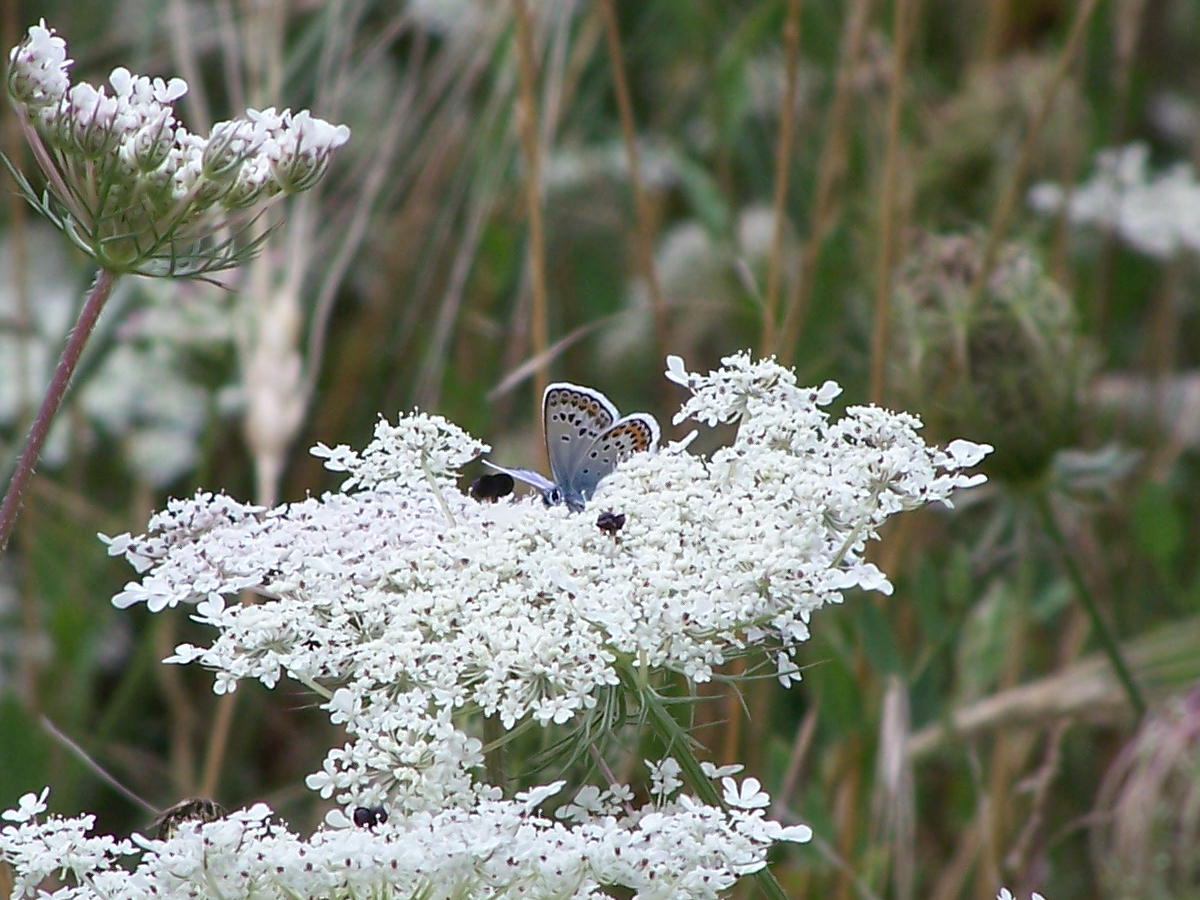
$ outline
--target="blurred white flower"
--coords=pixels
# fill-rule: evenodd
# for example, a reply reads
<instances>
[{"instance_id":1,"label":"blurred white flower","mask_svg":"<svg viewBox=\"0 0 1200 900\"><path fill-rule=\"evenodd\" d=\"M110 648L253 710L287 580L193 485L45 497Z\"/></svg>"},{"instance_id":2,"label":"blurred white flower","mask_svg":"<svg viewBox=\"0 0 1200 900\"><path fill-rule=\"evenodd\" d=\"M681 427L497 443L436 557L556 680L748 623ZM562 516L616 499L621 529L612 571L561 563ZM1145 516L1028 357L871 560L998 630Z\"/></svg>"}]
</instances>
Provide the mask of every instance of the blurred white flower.
<instances>
[{"instance_id":1,"label":"blurred white flower","mask_svg":"<svg viewBox=\"0 0 1200 900\"><path fill-rule=\"evenodd\" d=\"M547 158L543 175L545 186L550 190L566 190L586 188L603 179L625 182L629 176L629 157L624 143L616 140L582 147L557 147ZM655 189L666 189L680 182L682 165L674 149L663 141L644 136L638 138L639 171L643 185Z\"/></svg>"},{"instance_id":2,"label":"blurred white flower","mask_svg":"<svg viewBox=\"0 0 1200 900\"><path fill-rule=\"evenodd\" d=\"M165 485L191 469L197 461L200 435L208 420L210 401L208 391L188 380L180 370L179 362L168 345L160 343L138 346L123 343L114 347L79 393L79 401L89 420L120 441L131 468L150 484Z\"/></svg>"},{"instance_id":3,"label":"blurred white flower","mask_svg":"<svg viewBox=\"0 0 1200 900\"><path fill-rule=\"evenodd\" d=\"M25 427L24 417L31 416L51 375L56 358L76 310L79 285L61 243L51 231L34 223L27 231L25 252L30 260L37 260L38 264L25 266L25 296L29 299L23 322L15 280L18 270L11 233L0 234L0 271L7 274L0 282L0 425ZM42 465L52 468L62 464L67 457L69 423L62 419L52 428L41 458Z\"/></svg>"},{"instance_id":4,"label":"blurred white flower","mask_svg":"<svg viewBox=\"0 0 1200 900\"><path fill-rule=\"evenodd\" d=\"M1028 200L1034 209L1044 214L1053 214L1064 209L1071 224L1109 229L1137 251L1159 258L1170 258L1182 249L1200 252L1200 185L1191 166L1183 162L1156 173L1150 171L1148 165L1149 149L1145 144L1135 143L1124 147L1102 150L1096 156L1094 173L1090 179L1069 189L1052 183L1040 183L1031 189Z\"/></svg>"}]
</instances>

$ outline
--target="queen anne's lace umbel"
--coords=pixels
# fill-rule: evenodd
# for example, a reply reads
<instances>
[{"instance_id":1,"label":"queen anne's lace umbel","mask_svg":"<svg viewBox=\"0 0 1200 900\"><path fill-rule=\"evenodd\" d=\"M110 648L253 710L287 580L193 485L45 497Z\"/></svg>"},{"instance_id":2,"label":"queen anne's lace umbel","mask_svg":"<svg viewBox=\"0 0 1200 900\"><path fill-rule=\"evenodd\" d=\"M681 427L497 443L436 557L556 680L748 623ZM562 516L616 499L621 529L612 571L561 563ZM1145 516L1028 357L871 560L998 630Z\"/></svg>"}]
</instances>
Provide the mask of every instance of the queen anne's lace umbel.
<instances>
[{"instance_id":1,"label":"queen anne's lace umbel","mask_svg":"<svg viewBox=\"0 0 1200 900\"><path fill-rule=\"evenodd\" d=\"M305 840L273 820L270 808L261 803L209 823L184 822L168 840L151 839L135 833L128 841L91 834L94 816L44 817L46 794L23 796L20 808L4 814L12 823L0 830L0 859L11 861L17 873L13 896L128 900L170 897L341 898L361 897L500 898L582 898L611 896L605 889L619 885L635 891L638 898L716 898L742 877L764 867L766 851L776 840L808 841L812 833L806 826L783 827L751 809L724 811L683 796L626 814L610 801L597 803L570 826L538 814L537 806L562 790L559 782L503 800L482 801L473 808L423 813L355 829L343 816ZM41 880L57 875L83 884L37 895ZM137 856L132 874L121 865L122 857Z\"/></svg>"},{"instance_id":2,"label":"queen anne's lace umbel","mask_svg":"<svg viewBox=\"0 0 1200 900\"><path fill-rule=\"evenodd\" d=\"M110 271L158 275L200 275L237 264L244 256L212 241L217 231L231 223L230 213L261 208L275 198L309 189L323 176L335 151L349 140L349 129L312 116L307 110L248 109L243 117L215 124L207 136L188 131L175 117L174 103L188 93L183 78L152 78L118 67L112 70L107 85L71 84L65 40L43 21L27 30L26 37L10 51L6 85L36 160L46 178L45 195L23 183L28 199L79 247Z\"/></svg>"},{"instance_id":3,"label":"queen anne's lace umbel","mask_svg":"<svg viewBox=\"0 0 1200 900\"><path fill-rule=\"evenodd\" d=\"M809 615L853 587L891 591L885 575L863 558L866 543L889 515L931 502L948 503L952 491L984 480L964 473L990 449L959 440L943 451L922 442L914 416L855 406L835 421L822 409L840 392L834 384L806 390L780 365L737 354L709 375L689 374L675 358L667 375L693 392L676 421L739 422L737 438L705 460L675 445L655 454L636 454L602 482L588 510L578 515L531 500L481 504L455 487L454 470L487 448L444 420L418 413L379 427L365 452L317 447L330 468L348 473L348 490L266 510L205 493L173 503L152 519L146 535L109 538L109 553L124 555L146 574L114 598L117 606L195 604L194 618L217 629L210 646L180 645L171 662L199 662L216 672L217 692L231 690L240 678L255 678L271 688L284 675L331 692L327 708L360 742L333 752L314 786L352 803L388 784L387 799L426 808L430 801L415 780L396 784L394 759L416 734L452 731L444 712L469 705L511 727L527 718L561 724L591 707L629 671L673 670L701 683L730 658L768 651L783 682L800 679L794 653L809 634ZM596 527L597 512L619 511L627 521L615 537ZM480 762L478 746L464 739L453 753L468 768ZM245 589L258 593L261 602L247 606L230 600ZM448 801L440 775L434 806Z\"/></svg>"},{"instance_id":4,"label":"queen anne's lace umbel","mask_svg":"<svg viewBox=\"0 0 1200 900\"><path fill-rule=\"evenodd\" d=\"M249 677L272 687L286 674L327 697L324 707L353 740L331 752L308 786L346 807L383 805L393 813L389 831L323 831L308 844L262 826L261 840L283 847L289 867L328 842L352 841L371 859L426 853L420 837L506 810L496 788L481 780L482 744L459 728L463 711L478 710L511 728L522 722L569 724L603 706L612 693L650 684L663 669L702 683L724 662L751 654L771 662L784 685L800 680L796 652L809 635L810 614L854 587L891 592L887 577L864 558L866 543L891 514L934 502L948 504L954 491L983 481L967 473L991 448L959 440L940 450L921 441L917 418L872 407L851 407L835 420L824 409L841 391L832 381L817 389L799 387L791 370L741 353L708 374L688 373L678 358L669 359L668 377L692 393L676 419L739 424L734 442L705 458L688 452L684 443L630 458L601 483L586 511L577 514L532 498L481 503L459 490L455 470L488 448L440 417L416 413L379 425L367 450L317 447L328 468L348 474L343 490L268 510L207 493L172 502L151 520L147 534L106 538L111 555L124 555L143 575L113 599L121 607L144 602L153 612L185 602L216 634L208 646L180 645L169 662L198 662L214 671L218 693ZM502 834L495 858L535 860L547 840L576 886L520 896L594 896L597 883L628 884L642 897L706 897L763 864L771 840L807 840L808 830L786 830L761 818L768 799L754 778L739 784L721 769L726 811L680 795L677 762L653 763L655 805L615 815L632 794L625 788L585 789L561 812L572 824L535 824L525 809ZM620 857L643 845L672 870L669 888L609 872L605 847L622 846ZM625 516L619 532L600 530L597 515L610 510ZM254 605L235 601L242 590L257 594Z\"/></svg>"}]
</instances>

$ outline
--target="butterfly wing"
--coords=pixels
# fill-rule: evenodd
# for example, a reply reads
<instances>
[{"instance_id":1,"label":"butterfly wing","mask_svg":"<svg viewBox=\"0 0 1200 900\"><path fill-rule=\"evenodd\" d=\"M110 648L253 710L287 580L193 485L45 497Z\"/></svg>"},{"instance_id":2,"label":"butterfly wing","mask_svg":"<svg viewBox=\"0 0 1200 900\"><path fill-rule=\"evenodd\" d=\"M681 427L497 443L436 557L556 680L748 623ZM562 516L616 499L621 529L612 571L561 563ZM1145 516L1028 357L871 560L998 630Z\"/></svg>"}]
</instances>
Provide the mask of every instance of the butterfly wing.
<instances>
[{"instance_id":1,"label":"butterfly wing","mask_svg":"<svg viewBox=\"0 0 1200 900\"><path fill-rule=\"evenodd\" d=\"M544 493L556 487L555 483L536 471L523 469L503 467L484 459L484 464L500 472L507 474L513 478L532 486Z\"/></svg>"},{"instance_id":2,"label":"butterfly wing","mask_svg":"<svg viewBox=\"0 0 1200 900\"><path fill-rule=\"evenodd\" d=\"M616 407L599 391L565 382L549 384L543 395L543 423L551 474L555 482L564 489L573 480L576 469L595 440L615 423L618 417Z\"/></svg>"},{"instance_id":3,"label":"butterfly wing","mask_svg":"<svg viewBox=\"0 0 1200 900\"><path fill-rule=\"evenodd\" d=\"M634 413L621 418L599 434L581 456L568 483L560 486L568 500L578 498L582 501L589 499L594 492L599 481L611 473L618 463L633 454L654 449L660 438L660 430L655 417L645 413Z\"/></svg>"}]
</instances>

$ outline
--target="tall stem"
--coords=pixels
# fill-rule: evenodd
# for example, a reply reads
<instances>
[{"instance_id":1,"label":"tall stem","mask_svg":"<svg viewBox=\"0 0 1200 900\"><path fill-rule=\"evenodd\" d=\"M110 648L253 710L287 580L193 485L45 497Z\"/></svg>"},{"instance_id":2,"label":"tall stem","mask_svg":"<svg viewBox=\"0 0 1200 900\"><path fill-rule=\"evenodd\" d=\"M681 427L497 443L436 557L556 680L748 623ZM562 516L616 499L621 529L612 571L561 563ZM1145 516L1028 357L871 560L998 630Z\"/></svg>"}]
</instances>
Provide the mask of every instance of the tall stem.
<instances>
[{"instance_id":1,"label":"tall stem","mask_svg":"<svg viewBox=\"0 0 1200 900\"><path fill-rule=\"evenodd\" d=\"M789 366L795 357L795 346L800 335L814 281L817 264L824 242L836 221L839 207L837 194L846 169L846 145L854 80L874 0L856 0L847 14L844 22L832 103L828 115L824 142L819 160L808 237L801 254L798 276L789 293L776 336L776 350L782 363Z\"/></svg>"},{"instance_id":2,"label":"tall stem","mask_svg":"<svg viewBox=\"0 0 1200 900\"><path fill-rule=\"evenodd\" d=\"M6 548L18 515L23 495L31 479L51 425L58 411L84 347L115 284L116 274L102 267L98 272L74 327L71 331L41 405L31 427L0 508L0 553Z\"/></svg>"},{"instance_id":3,"label":"tall stem","mask_svg":"<svg viewBox=\"0 0 1200 900\"><path fill-rule=\"evenodd\" d=\"M603 0L600 4L604 19L609 58L623 139L628 163L630 184L637 224L636 250L639 264L651 298L657 359L665 359L668 347L666 301L660 286L653 254L653 211L641 177L640 159L631 96L624 68L622 48L617 13L613 0Z\"/></svg>"},{"instance_id":4,"label":"tall stem","mask_svg":"<svg viewBox=\"0 0 1200 900\"><path fill-rule=\"evenodd\" d=\"M1126 693L1136 716L1141 719L1146 711L1146 703L1121 652L1119 645L1110 628L1103 618L1073 554L1055 518L1048 499L1043 492L1039 492L1035 502L1046 532L1058 551L1065 570L1079 600L1092 623L1102 647Z\"/></svg>"},{"instance_id":5,"label":"tall stem","mask_svg":"<svg viewBox=\"0 0 1200 900\"><path fill-rule=\"evenodd\" d=\"M997 258L1002 240L1019 201L1024 183L1024 176L1032 161L1037 139L1052 111L1058 90L1064 80L1077 53L1083 44L1089 22L1098 4L1098 0L1084 0L1077 7L1065 45L1058 56L1047 84L1042 88L1040 101L1020 148L1006 187L997 204L990 223L981 265L972 287L972 298L976 299L982 294Z\"/></svg>"},{"instance_id":6,"label":"tall stem","mask_svg":"<svg viewBox=\"0 0 1200 900\"><path fill-rule=\"evenodd\" d=\"M766 294L763 307L763 328L761 342L761 355L769 355L775 349L779 296L782 278L785 224L787 219L786 204L792 159L796 99L800 28L801 0L789 0L783 30L786 81L779 116L779 129L776 146L774 182L772 204L774 218L771 249L768 265Z\"/></svg>"},{"instance_id":7,"label":"tall stem","mask_svg":"<svg viewBox=\"0 0 1200 900\"><path fill-rule=\"evenodd\" d=\"M897 186L902 105L904 97L906 56L915 13L912 8L917 0L894 0L893 41L894 45L887 117L886 146L879 206L879 246L877 260L875 305L870 357L870 398L873 403L883 405L885 398L885 364L888 348L891 305L892 270L894 265L897 225Z\"/></svg>"},{"instance_id":8,"label":"tall stem","mask_svg":"<svg viewBox=\"0 0 1200 900\"><path fill-rule=\"evenodd\" d=\"M529 228L528 251L532 304L531 320L532 357L544 359L548 344L547 299L544 230L541 203L540 169L541 165L537 118L536 83L537 76L531 16L526 0L514 0L519 88L517 98L517 124L525 167L525 195ZM547 365L544 361L535 372L535 409L540 410L542 395L548 381Z\"/></svg>"}]
</instances>

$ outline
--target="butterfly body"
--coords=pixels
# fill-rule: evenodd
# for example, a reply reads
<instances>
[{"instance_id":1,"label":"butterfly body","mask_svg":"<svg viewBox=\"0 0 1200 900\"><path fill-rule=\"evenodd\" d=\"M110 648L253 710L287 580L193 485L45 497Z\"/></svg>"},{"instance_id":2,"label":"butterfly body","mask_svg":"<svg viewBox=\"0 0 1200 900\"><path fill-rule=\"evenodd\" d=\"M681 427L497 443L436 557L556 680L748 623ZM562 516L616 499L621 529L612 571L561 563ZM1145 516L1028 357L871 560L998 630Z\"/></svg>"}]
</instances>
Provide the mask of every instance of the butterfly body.
<instances>
[{"instance_id":1,"label":"butterfly body","mask_svg":"<svg viewBox=\"0 0 1200 900\"><path fill-rule=\"evenodd\" d=\"M659 426L653 416L645 413L635 413L620 417L616 408L604 394L593 389L565 382L549 384L543 395L543 424L552 479L530 470L504 468L489 462L490 466L538 489L549 505L564 503L574 511L582 510L601 480L613 471L618 463L634 453L654 449L660 437Z\"/></svg>"}]
</instances>

